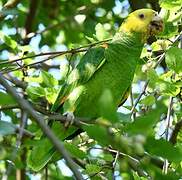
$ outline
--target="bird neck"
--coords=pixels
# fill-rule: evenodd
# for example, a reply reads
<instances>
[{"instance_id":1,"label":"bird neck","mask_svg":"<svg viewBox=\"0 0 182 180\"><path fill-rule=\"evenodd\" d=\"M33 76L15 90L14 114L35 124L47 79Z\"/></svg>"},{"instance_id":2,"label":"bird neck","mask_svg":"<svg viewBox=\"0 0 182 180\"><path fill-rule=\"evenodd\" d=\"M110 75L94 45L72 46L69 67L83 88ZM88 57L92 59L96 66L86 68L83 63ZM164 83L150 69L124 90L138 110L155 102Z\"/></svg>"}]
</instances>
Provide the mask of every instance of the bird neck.
<instances>
[{"instance_id":1,"label":"bird neck","mask_svg":"<svg viewBox=\"0 0 182 180\"><path fill-rule=\"evenodd\" d=\"M114 36L112 40L112 43L115 43L124 44L129 47L137 48L141 47L142 48L144 44L144 42L143 35L140 33L130 33L124 32L118 31L120 32L117 32Z\"/></svg>"}]
</instances>

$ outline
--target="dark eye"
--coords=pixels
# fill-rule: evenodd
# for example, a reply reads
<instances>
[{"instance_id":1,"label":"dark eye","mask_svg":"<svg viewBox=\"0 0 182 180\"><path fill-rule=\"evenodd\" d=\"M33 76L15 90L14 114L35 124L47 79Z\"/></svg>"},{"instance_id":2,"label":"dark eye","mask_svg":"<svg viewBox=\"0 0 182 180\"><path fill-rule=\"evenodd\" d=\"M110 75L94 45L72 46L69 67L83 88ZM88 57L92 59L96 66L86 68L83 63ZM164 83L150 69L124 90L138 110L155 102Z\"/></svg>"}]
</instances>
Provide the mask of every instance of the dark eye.
<instances>
[{"instance_id":1,"label":"dark eye","mask_svg":"<svg viewBox=\"0 0 182 180\"><path fill-rule=\"evenodd\" d=\"M139 18L142 19L145 17L144 14L139 14Z\"/></svg>"}]
</instances>

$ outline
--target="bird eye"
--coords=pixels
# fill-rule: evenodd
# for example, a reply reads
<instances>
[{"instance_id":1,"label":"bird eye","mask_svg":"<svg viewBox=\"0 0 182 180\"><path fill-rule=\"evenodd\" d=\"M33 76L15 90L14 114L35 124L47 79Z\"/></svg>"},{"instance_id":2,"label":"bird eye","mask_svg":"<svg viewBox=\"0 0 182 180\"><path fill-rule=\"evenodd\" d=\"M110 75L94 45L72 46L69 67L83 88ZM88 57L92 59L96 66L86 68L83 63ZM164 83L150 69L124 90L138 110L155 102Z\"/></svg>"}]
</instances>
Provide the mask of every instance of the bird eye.
<instances>
[{"instance_id":1,"label":"bird eye","mask_svg":"<svg viewBox=\"0 0 182 180\"><path fill-rule=\"evenodd\" d=\"M145 17L144 14L139 14L139 18L143 19Z\"/></svg>"}]
</instances>

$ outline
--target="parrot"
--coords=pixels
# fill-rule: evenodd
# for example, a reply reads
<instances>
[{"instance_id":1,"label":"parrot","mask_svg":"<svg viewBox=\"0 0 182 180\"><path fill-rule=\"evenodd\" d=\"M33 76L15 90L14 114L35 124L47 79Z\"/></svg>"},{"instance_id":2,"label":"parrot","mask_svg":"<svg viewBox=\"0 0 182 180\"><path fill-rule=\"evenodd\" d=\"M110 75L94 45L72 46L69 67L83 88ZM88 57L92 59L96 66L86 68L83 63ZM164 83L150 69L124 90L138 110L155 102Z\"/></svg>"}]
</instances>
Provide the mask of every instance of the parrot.
<instances>
[{"instance_id":1,"label":"parrot","mask_svg":"<svg viewBox=\"0 0 182 180\"><path fill-rule=\"evenodd\" d=\"M151 9L139 9L129 14L127 18L123 22L119 29L113 37L111 41L104 44L104 46L98 46L89 48L87 52L83 56L77 66L73 69L65 80L65 82L61 87L56 100L51 109L51 111L63 114L69 118L80 117L96 118L100 116L100 105L99 100L106 89L110 91L112 95L113 105L116 111L119 105L120 105L126 100L129 88L130 89L135 72L143 47L149 37L157 34L163 31L163 20L159 16L157 12ZM46 137L43 139L38 140L38 145L35 145L31 151L29 158L29 165L33 170L37 171L44 167L52 158L56 150ZM62 140L69 139L75 132L80 131L77 127L71 126L65 131L63 125L59 122L52 122L51 128L58 138Z\"/></svg>"}]
</instances>

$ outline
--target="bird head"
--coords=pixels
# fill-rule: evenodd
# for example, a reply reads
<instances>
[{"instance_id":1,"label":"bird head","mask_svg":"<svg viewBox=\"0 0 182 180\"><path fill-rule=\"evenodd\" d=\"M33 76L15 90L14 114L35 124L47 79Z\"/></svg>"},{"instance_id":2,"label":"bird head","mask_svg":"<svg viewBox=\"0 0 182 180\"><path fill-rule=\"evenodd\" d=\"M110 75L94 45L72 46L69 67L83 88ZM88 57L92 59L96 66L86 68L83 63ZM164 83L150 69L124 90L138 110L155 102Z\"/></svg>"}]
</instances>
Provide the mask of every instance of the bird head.
<instances>
[{"instance_id":1,"label":"bird head","mask_svg":"<svg viewBox=\"0 0 182 180\"><path fill-rule=\"evenodd\" d=\"M163 20L159 16L157 12L151 9L139 9L129 14L129 15L126 19L122 24L119 30L121 32L125 32L129 34L135 33L140 34L141 34L143 39L145 40L149 38L151 36L156 35L161 32L162 32L164 27Z\"/></svg>"}]
</instances>

